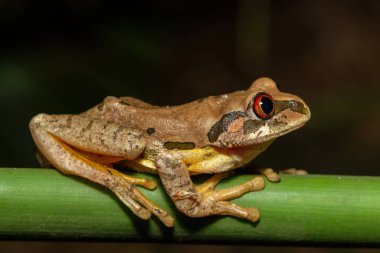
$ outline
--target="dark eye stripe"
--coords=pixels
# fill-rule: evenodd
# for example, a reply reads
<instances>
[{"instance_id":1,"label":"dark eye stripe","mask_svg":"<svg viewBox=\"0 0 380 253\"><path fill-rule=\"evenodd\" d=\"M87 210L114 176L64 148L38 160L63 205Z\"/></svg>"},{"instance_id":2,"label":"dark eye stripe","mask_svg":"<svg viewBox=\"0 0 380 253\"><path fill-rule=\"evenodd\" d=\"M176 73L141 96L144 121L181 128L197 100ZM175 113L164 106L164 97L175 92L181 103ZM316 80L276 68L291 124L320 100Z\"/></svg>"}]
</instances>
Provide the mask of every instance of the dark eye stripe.
<instances>
[{"instance_id":1,"label":"dark eye stripe","mask_svg":"<svg viewBox=\"0 0 380 253\"><path fill-rule=\"evenodd\" d=\"M245 113L241 111L234 111L223 115L223 117L212 126L207 135L210 142L212 143L216 141L218 139L219 135L226 131L227 131L229 124L239 117L244 117L245 115Z\"/></svg>"}]
</instances>

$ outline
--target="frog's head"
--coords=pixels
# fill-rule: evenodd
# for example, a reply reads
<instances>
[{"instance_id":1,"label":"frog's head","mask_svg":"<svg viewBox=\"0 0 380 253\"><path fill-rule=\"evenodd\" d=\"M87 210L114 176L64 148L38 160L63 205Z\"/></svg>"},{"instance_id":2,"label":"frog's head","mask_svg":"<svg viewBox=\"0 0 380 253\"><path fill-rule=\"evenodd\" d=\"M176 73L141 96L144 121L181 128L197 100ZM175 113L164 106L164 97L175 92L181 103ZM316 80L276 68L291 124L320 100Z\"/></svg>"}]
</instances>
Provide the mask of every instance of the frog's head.
<instances>
[{"instance_id":1,"label":"frog's head","mask_svg":"<svg viewBox=\"0 0 380 253\"><path fill-rule=\"evenodd\" d=\"M227 112L214 124L208 133L208 137L210 142L223 147L233 147L246 146L271 141L278 137L303 126L310 118L310 110L304 101L300 98L291 94L280 92L274 81L268 78L260 78L253 83L248 90L239 94L239 101L234 101L233 108L229 107Z\"/></svg>"}]
</instances>

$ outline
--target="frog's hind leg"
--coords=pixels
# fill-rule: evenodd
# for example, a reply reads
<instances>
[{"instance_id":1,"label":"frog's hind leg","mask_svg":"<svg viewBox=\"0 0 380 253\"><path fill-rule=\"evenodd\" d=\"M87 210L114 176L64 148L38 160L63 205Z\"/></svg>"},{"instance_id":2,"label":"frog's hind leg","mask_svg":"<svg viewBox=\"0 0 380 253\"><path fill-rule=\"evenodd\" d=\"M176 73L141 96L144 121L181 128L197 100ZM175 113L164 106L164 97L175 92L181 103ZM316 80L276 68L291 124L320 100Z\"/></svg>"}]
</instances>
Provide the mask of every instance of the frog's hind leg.
<instances>
[{"instance_id":1,"label":"frog's hind leg","mask_svg":"<svg viewBox=\"0 0 380 253\"><path fill-rule=\"evenodd\" d=\"M174 223L173 218L160 208L147 199L142 193L135 188L134 179L130 178L111 168L93 161L87 158L82 154L78 152L70 145L45 128L48 115L38 116L32 119L30 126L33 137L39 149L46 159L55 167L65 174L77 175L105 186L114 192L121 201L127 206L138 216L143 219L149 219L152 213L156 215L165 225L171 227ZM67 120L62 117L58 119L50 118L52 121Z\"/></svg>"},{"instance_id":2,"label":"frog's hind leg","mask_svg":"<svg viewBox=\"0 0 380 253\"><path fill-rule=\"evenodd\" d=\"M228 176L228 172L215 175L205 182L197 187L193 186L189 173L185 164L173 154L169 154L163 153L157 162L157 168L162 182L167 192L179 210L187 215L191 217L203 217L213 215L229 215L249 220L254 222L258 220L260 216L258 209L254 208L244 208L230 202L228 200L238 197L248 192L262 190L264 186L264 181L262 177L257 177L241 185L226 189L214 190L215 187L220 180Z\"/></svg>"}]
</instances>

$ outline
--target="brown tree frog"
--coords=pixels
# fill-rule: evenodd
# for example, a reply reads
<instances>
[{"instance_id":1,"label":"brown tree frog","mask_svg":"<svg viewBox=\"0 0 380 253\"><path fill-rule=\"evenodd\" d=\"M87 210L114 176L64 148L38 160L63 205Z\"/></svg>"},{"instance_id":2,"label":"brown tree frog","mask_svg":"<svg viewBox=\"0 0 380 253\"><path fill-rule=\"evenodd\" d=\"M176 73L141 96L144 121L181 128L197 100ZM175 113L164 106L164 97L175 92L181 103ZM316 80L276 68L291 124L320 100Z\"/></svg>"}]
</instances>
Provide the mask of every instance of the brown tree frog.
<instances>
[{"instance_id":1,"label":"brown tree frog","mask_svg":"<svg viewBox=\"0 0 380 253\"><path fill-rule=\"evenodd\" d=\"M248 192L262 190L264 186L264 179L259 176L243 184L227 189L215 190L217 183L227 175L229 171L247 164L263 151L277 138L304 125L310 118L309 108L302 99L294 95L281 92L270 78L259 78L246 90L218 96L213 96L177 106L155 106L131 97L107 97L95 107L77 115L56 115L38 114L30 121L30 127L34 141L44 158L61 172L80 176L105 186L114 192L120 200L142 219L149 219L153 213L167 226L174 226L174 220L168 213L157 206L143 195L135 186L139 185L153 190L157 184L153 181L129 176L115 169L114 165L121 164L131 169L158 174L167 193L180 211L191 217L203 217L213 215L229 215L242 218L254 222L260 218L259 211L254 207L247 208L241 207L228 201ZM202 184L195 186L189 176L195 174L214 174ZM279 181L278 175L269 168L261 172L272 181Z\"/></svg>"}]
</instances>

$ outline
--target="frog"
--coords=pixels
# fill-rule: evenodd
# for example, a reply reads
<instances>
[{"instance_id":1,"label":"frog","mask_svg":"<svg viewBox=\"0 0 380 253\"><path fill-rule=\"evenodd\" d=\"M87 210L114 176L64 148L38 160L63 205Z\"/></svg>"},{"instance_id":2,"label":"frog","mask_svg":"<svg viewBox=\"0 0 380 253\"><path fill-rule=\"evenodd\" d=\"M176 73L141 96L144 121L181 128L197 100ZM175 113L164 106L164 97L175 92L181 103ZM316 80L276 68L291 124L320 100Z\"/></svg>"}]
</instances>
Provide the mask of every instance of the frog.
<instances>
[{"instance_id":1,"label":"frog","mask_svg":"<svg viewBox=\"0 0 380 253\"><path fill-rule=\"evenodd\" d=\"M250 192L260 191L264 189L265 177L274 183L280 181L280 175L271 168L265 168L260 171L262 175L257 175L246 182L229 188L215 189L221 180L232 175L235 169L246 166L265 150L277 138L301 127L310 119L310 110L306 103L298 96L280 91L275 82L266 76L254 81L247 89L221 95L207 97L180 105L170 106L157 106L132 97L107 97L93 108L79 114L48 114L40 113L32 118L29 125L32 137L43 159L63 173L81 177L107 187L138 217L147 220L154 215L168 227L173 227L175 222L172 216L145 196L138 187L155 190L158 185L156 181L132 176L119 167L126 168L140 172L157 174L166 192L178 210L187 216L195 218L216 215L225 215L240 218L250 222L257 222L260 218L260 213L257 207L242 207L232 202L232 200ZM208 174L209 178L198 184L193 183L193 177L200 174Z\"/></svg>"}]
</instances>

